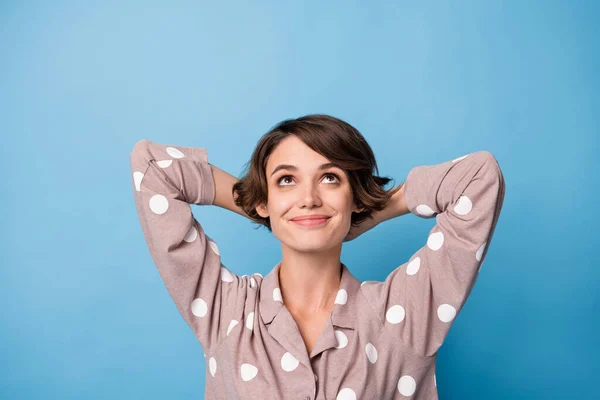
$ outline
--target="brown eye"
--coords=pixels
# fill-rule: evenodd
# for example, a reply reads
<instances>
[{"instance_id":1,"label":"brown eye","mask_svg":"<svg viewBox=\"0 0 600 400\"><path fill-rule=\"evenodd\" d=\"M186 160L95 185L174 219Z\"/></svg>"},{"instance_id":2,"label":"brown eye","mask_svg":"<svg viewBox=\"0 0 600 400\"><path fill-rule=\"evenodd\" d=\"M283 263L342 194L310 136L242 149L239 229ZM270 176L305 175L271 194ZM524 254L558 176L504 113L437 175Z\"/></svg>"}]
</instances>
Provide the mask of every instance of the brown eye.
<instances>
[{"instance_id":1,"label":"brown eye","mask_svg":"<svg viewBox=\"0 0 600 400\"><path fill-rule=\"evenodd\" d=\"M290 184L281 184L282 181L287 178L293 178L293 176L291 175L283 175L285 176L281 176L277 181L277 184L280 186L290 186ZM338 180L331 183L339 183L340 181L340 179L338 175L334 173L327 173L322 176L326 176L336 178L334 179Z\"/></svg>"},{"instance_id":2,"label":"brown eye","mask_svg":"<svg viewBox=\"0 0 600 400\"><path fill-rule=\"evenodd\" d=\"M291 178L291 175L285 175L281 177L280 177L277 182L278 184L281 183L282 180L286 178ZM286 186L288 185L283 185Z\"/></svg>"},{"instance_id":3,"label":"brown eye","mask_svg":"<svg viewBox=\"0 0 600 400\"><path fill-rule=\"evenodd\" d=\"M338 176L336 174L332 173L328 173L324 175L327 176L333 177L339 182L340 180ZM338 182L333 182L336 183Z\"/></svg>"}]
</instances>

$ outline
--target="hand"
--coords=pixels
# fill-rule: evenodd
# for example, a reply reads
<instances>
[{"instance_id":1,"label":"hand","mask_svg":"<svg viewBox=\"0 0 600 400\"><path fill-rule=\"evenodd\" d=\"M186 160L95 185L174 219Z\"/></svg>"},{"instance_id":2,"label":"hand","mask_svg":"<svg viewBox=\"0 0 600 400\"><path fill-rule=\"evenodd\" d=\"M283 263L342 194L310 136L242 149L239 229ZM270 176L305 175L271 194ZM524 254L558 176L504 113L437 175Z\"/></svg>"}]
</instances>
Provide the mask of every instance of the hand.
<instances>
[{"instance_id":1,"label":"hand","mask_svg":"<svg viewBox=\"0 0 600 400\"><path fill-rule=\"evenodd\" d=\"M378 225L379 223L372 215L364 220L357 226L351 226L349 232L343 241L346 242L354 239L362 234L367 231Z\"/></svg>"}]
</instances>

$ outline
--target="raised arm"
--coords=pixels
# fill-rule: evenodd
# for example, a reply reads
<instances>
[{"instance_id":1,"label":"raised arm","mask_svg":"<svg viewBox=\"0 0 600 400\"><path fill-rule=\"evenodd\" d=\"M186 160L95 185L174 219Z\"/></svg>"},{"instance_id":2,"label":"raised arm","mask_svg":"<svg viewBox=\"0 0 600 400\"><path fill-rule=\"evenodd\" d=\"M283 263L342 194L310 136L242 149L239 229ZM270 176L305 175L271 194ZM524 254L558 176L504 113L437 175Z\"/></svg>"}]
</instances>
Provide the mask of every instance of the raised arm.
<instances>
[{"instance_id":1,"label":"raised arm","mask_svg":"<svg viewBox=\"0 0 600 400\"><path fill-rule=\"evenodd\" d=\"M205 351L209 352L226 333L227 326L236 312L236 308L243 307L247 285L239 285L239 277L227 270L222 263L217 243L204 233L202 226L193 216L190 205L217 205L245 215L232 201L231 190L236 178L209 164L207 149L158 144L147 140L139 140L130 153L130 161L135 202L144 236L152 257L168 291L184 319L194 332Z\"/></svg>"},{"instance_id":2,"label":"raised arm","mask_svg":"<svg viewBox=\"0 0 600 400\"><path fill-rule=\"evenodd\" d=\"M227 209L245 217L249 218L247 214L239 207L235 203L232 194L233 185L239 180L237 178L215 166L209 163L215 183L215 195L213 204L222 208Z\"/></svg>"},{"instance_id":3,"label":"raised arm","mask_svg":"<svg viewBox=\"0 0 600 400\"><path fill-rule=\"evenodd\" d=\"M410 212L422 218L436 218L436 224L431 230L424 245L403 264L390 273L384 282L370 282L363 285L361 289L377 313L383 325L407 347L419 355L430 356L437 352L446 337L451 325L462 308L472 289L489 246L502 207L505 191L503 175L495 158L489 151L478 151L453 160L434 165L417 166L410 171L404 184L404 196L403 201Z\"/></svg>"}]
</instances>

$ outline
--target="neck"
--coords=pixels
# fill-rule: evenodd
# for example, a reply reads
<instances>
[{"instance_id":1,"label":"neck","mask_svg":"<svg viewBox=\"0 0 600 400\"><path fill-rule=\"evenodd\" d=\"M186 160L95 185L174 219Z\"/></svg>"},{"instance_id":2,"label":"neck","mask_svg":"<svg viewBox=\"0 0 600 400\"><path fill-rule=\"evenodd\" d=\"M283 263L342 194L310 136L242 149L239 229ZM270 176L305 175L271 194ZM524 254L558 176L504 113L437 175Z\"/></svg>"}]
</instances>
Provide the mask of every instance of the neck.
<instances>
[{"instance_id":1,"label":"neck","mask_svg":"<svg viewBox=\"0 0 600 400\"><path fill-rule=\"evenodd\" d=\"M329 312L333 306L340 284L342 267L340 259L341 251L341 243L338 247L330 249L325 252L313 253L301 253L282 246L282 259L279 272L279 282L284 303L291 313L308 316L321 312Z\"/></svg>"}]
</instances>

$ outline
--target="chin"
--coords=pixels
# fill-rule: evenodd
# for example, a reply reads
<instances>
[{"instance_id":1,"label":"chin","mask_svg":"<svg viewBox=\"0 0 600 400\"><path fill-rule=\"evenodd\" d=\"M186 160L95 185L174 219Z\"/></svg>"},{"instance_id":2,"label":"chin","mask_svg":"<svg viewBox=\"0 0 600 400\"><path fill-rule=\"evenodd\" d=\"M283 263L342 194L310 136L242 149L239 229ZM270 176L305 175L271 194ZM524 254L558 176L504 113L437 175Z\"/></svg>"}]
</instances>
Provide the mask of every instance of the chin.
<instances>
[{"instance_id":1,"label":"chin","mask_svg":"<svg viewBox=\"0 0 600 400\"><path fill-rule=\"evenodd\" d=\"M307 252L324 251L337 246L342 243L347 233L339 229L331 229L332 226L326 227L319 229L307 229L305 230L301 227L296 226L293 222L287 221L284 225L274 226L272 232L279 241L286 246L300 252Z\"/></svg>"},{"instance_id":2,"label":"chin","mask_svg":"<svg viewBox=\"0 0 600 400\"><path fill-rule=\"evenodd\" d=\"M310 252L325 251L337 246L343 242L343 238L337 239L338 234L335 238L328 232L321 234L312 232L303 236L296 234L290 236L288 241L286 239L286 245L300 252Z\"/></svg>"}]
</instances>

